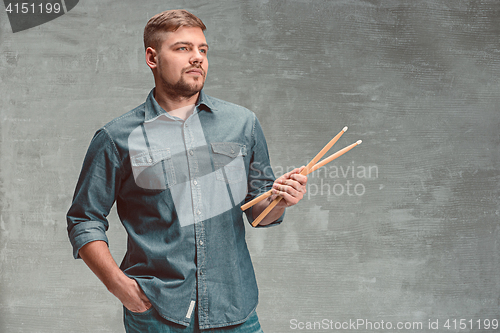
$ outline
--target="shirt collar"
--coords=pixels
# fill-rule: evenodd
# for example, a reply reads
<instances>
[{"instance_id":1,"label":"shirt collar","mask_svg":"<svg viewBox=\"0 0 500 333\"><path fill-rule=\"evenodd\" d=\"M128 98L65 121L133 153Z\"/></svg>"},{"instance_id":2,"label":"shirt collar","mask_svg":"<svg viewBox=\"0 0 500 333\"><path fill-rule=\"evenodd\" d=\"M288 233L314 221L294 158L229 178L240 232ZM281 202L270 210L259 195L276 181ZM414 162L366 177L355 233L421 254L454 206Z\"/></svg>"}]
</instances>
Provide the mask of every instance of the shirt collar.
<instances>
[{"instance_id":1,"label":"shirt collar","mask_svg":"<svg viewBox=\"0 0 500 333\"><path fill-rule=\"evenodd\" d=\"M145 112L145 122L152 121L162 115L169 117L167 113L157 102L154 97L154 93L155 87L150 92L146 100L145 107L146 105ZM199 112L201 110L213 111L218 110L213 105L208 95L207 96L202 89L199 94L198 99L196 103L196 107L195 112Z\"/></svg>"}]
</instances>

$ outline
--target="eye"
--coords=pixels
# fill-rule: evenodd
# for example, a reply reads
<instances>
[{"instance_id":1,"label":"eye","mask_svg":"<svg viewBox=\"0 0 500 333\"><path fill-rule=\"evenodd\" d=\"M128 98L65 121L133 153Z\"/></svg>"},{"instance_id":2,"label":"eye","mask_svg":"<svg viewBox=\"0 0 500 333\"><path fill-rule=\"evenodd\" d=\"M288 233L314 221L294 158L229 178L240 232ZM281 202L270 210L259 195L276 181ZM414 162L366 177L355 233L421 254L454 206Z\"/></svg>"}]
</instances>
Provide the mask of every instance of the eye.
<instances>
[{"instance_id":1,"label":"eye","mask_svg":"<svg viewBox=\"0 0 500 333\"><path fill-rule=\"evenodd\" d=\"M183 46L176 49L182 51L188 50L187 49L187 47Z\"/></svg>"}]
</instances>

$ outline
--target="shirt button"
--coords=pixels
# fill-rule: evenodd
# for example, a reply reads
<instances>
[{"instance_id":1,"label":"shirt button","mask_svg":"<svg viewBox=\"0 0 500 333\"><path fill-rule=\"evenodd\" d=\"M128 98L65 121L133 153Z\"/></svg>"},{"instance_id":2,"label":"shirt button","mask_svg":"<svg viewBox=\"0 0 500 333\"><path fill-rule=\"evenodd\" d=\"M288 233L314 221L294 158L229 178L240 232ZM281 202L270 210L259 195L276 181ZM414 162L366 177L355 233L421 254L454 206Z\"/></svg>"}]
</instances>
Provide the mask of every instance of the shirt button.
<instances>
[{"instance_id":1,"label":"shirt button","mask_svg":"<svg viewBox=\"0 0 500 333\"><path fill-rule=\"evenodd\" d=\"M190 150L189 153L192 157L194 155L194 151L192 150Z\"/></svg>"},{"instance_id":2,"label":"shirt button","mask_svg":"<svg viewBox=\"0 0 500 333\"><path fill-rule=\"evenodd\" d=\"M203 275L203 273L200 269L199 274L199 275Z\"/></svg>"},{"instance_id":3,"label":"shirt button","mask_svg":"<svg viewBox=\"0 0 500 333\"><path fill-rule=\"evenodd\" d=\"M194 185L197 185L198 183L196 179L194 179L193 182Z\"/></svg>"},{"instance_id":4,"label":"shirt button","mask_svg":"<svg viewBox=\"0 0 500 333\"><path fill-rule=\"evenodd\" d=\"M201 210L198 209L197 211L197 215L201 215Z\"/></svg>"},{"instance_id":5,"label":"shirt button","mask_svg":"<svg viewBox=\"0 0 500 333\"><path fill-rule=\"evenodd\" d=\"M152 158L149 158L148 161L150 163L154 162L153 161Z\"/></svg>"},{"instance_id":6,"label":"shirt button","mask_svg":"<svg viewBox=\"0 0 500 333\"><path fill-rule=\"evenodd\" d=\"M199 242L199 245L203 245L203 241L201 239Z\"/></svg>"}]
</instances>

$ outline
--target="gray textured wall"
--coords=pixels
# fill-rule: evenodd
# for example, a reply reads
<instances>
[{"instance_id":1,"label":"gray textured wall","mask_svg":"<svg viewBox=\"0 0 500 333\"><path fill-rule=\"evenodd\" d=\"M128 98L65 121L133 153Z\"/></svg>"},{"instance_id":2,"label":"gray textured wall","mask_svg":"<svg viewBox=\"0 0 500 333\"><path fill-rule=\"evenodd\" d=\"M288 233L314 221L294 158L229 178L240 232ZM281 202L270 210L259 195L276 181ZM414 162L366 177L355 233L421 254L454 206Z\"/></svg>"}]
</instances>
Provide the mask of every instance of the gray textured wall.
<instances>
[{"instance_id":1,"label":"gray textured wall","mask_svg":"<svg viewBox=\"0 0 500 333\"><path fill-rule=\"evenodd\" d=\"M210 69L206 89L209 94L243 105L256 112L264 127L276 173L306 163L346 124L350 129L334 147L340 148L362 138L364 143L336 161L327 171L310 177L308 194L298 206L291 208L282 227L247 231L262 297L258 310L265 332L293 332L293 323L327 320L339 323L363 319L373 322L423 322L422 332L430 330L427 323L439 320L440 331L479 332L477 320L500 319L500 111L500 1L477 0L211 1L156 1L82 0L71 12L44 25L13 34L3 9L0 14L0 209L0 332L122 332L121 306L82 262L72 259L65 219L86 148L96 128L143 102L154 81L143 59L142 30L149 17L165 9L186 8L201 17L208 27ZM109 234L113 256L120 261L125 249L125 234L113 211ZM446 319L467 319L465 330L444 329Z\"/></svg>"}]
</instances>

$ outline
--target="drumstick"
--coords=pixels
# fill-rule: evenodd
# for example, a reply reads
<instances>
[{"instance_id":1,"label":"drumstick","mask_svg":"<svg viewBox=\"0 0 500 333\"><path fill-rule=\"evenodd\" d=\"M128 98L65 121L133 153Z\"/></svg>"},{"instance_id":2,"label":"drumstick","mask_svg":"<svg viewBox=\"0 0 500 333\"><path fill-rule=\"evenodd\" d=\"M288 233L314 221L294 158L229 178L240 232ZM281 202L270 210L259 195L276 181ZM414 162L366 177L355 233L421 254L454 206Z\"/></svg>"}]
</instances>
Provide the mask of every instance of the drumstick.
<instances>
[{"instance_id":1,"label":"drumstick","mask_svg":"<svg viewBox=\"0 0 500 333\"><path fill-rule=\"evenodd\" d=\"M315 171L330 162L337 158L349 150L353 148L353 147L362 143L362 140L358 140L357 142L340 150L314 165L309 171L307 175ZM241 207L243 211L254 205L259 202L271 196L272 194L272 190L269 190Z\"/></svg>"},{"instance_id":2,"label":"drumstick","mask_svg":"<svg viewBox=\"0 0 500 333\"><path fill-rule=\"evenodd\" d=\"M307 170L315 165L323 156L338 140L342 135L344 133L347 131L348 127L346 126L316 155L304 169L303 174L307 174ZM245 204L241 206L241 210L243 211L251 207L257 203L263 200L271 195L271 190L269 190L269 191L261 195Z\"/></svg>"},{"instance_id":3,"label":"drumstick","mask_svg":"<svg viewBox=\"0 0 500 333\"><path fill-rule=\"evenodd\" d=\"M308 172L309 173L314 171L344 154L356 146L362 143L362 140L358 140L357 142L350 145L338 151L319 163L315 164ZM283 197L279 196L273 200L265 210L252 222L252 227L256 227L269 212L280 202ZM305 167L301 174L305 174L303 171L307 169Z\"/></svg>"},{"instance_id":4,"label":"drumstick","mask_svg":"<svg viewBox=\"0 0 500 333\"><path fill-rule=\"evenodd\" d=\"M344 133L347 131L348 127L346 126L316 155L302 171L301 174L306 175L311 168L323 157L326 153L338 140L342 135Z\"/></svg>"},{"instance_id":5,"label":"drumstick","mask_svg":"<svg viewBox=\"0 0 500 333\"><path fill-rule=\"evenodd\" d=\"M311 169L309 173L311 173L337 158L342 155L344 154L356 146L361 144L363 140L358 140L357 142L350 145L340 150L326 158L320 162L314 165Z\"/></svg>"}]
</instances>

